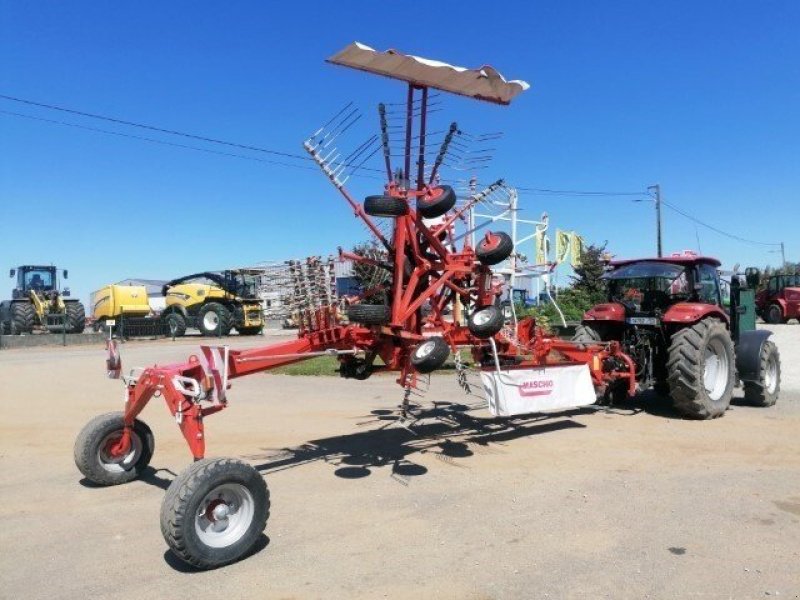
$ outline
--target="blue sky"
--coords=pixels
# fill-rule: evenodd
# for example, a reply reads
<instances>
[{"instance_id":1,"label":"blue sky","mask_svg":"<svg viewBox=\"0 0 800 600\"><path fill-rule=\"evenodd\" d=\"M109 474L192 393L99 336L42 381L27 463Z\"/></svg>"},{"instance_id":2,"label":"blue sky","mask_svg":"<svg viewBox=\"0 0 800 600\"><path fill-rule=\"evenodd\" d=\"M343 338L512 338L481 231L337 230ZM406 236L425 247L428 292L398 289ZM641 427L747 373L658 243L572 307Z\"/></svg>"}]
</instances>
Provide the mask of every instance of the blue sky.
<instances>
[{"instance_id":1,"label":"blue sky","mask_svg":"<svg viewBox=\"0 0 800 600\"><path fill-rule=\"evenodd\" d=\"M726 231L754 240L786 243L787 260L800 260L796 233L800 183L800 2L477 2L407 3L407 13L375 2L233 3L191 2L156 3L20 2L0 0L0 93L164 127L299 154L302 140L348 101L355 100L366 116L342 146L355 146L371 133L377 102L403 100L401 84L326 65L324 59L353 40L471 67L489 63L509 78L527 79L533 87L507 108L446 96L431 126L445 126L454 119L468 132L505 131L490 168L476 173L485 182L500 176L522 187L637 192L658 181L668 202ZM363 239L364 233L326 178L313 171L232 158L0 114L0 268L45 261L69 268L71 288L82 297L104 283L128 277L167 278L200 270L334 251ZM623 257L655 252L653 204L630 199L525 195L521 201L526 217L549 211L554 226L578 231ZM698 226L665 208L665 250L700 249L730 264L776 264L781 258L767 247L740 243ZM226 149L0 100L2 110L222 151ZM380 191L380 181L354 177L351 190L357 198ZM4 277L0 292L6 297L12 285Z\"/></svg>"}]
</instances>

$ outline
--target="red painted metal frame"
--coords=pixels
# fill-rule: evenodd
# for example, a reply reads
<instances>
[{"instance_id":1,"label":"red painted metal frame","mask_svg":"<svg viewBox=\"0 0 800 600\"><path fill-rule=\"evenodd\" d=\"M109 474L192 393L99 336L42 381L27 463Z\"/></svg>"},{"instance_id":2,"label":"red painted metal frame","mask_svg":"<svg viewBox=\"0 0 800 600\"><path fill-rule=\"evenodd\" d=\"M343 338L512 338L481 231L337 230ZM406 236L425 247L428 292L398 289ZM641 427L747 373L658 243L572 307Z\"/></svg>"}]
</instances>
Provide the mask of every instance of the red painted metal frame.
<instances>
[{"instance_id":1,"label":"red painted metal frame","mask_svg":"<svg viewBox=\"0 0 800 600\"><path fill-rule=\"evenodd\" d=\"M342 185L337 187L354 212L385 247L391 260L392 284L390 291L391 319L387 325L370 327L341 323L336 307L323 307L302 315L298 339L247 350L231 349L228 354L228 380L303 360L327 351L345 351L351 354L340 356L339 361L351 360L355 352L371 357L379 356L385 365L375 370L399 371L397 382L403 386L415 386L416 376L410 362L411 351L427 336L439 335L454 348L470 347L478 364L493 364L491 342L474 337L465 326L445 318L443 310L457 299L468 311L493 304L501 290L492 283L492 270L480 263L466 238L460 251L453 246L453 225L477 200L473 199L454 211L435 227L429 227L415 209L414 200L441 192L424 180L424 170L427 88L409 84L407 97L404 179L408 180L411 167L411 144L414 115L415 92L421 91L421 101L416 189L397 181L388 182L383 193L409 202L408 214L395 218L392 240L388 240ZM191 356L186 363L155 366L145 369L135 381L129 381L124 417L125 431L110 451L121 456L129 451L134 420L153 397L162 396L177 422L194 458L199 459L205 456L204 418L227 407L227 400L215 400L212 378L196 356ZM502 331L493 338L499 359L518 368L554 365L587 364L597 392L621 382L631 394L635 389L635 369L632 360L621 352L616 342L580 346L547 335L529 318L519 322L515 331ZM342 257L379 267L380 261L341 251ZM191 381L198 391L198 395L187 394L181 382Z\"/></svg>"}]
</instances>

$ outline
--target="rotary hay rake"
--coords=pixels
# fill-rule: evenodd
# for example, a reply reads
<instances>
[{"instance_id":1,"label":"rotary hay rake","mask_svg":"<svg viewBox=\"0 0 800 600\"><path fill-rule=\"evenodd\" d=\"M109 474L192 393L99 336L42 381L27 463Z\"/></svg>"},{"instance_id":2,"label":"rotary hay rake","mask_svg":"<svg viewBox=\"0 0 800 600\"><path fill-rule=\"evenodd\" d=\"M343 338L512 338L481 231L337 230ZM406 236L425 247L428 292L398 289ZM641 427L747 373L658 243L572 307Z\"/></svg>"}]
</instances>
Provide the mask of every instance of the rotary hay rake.
<instances>
[{"instance_id":1,"label":"rotary hay rake","mask_svg":"<svg viewBox=\"0 0 800 600\"><path fill-rule=\"evenodd\" d=\"M528 85L521 81L507 81L491 67L464 69L391 51L379 52L354 42L327 61L403 81L407 87L403 126L401 164L393 171L389 117L385 104L378 107L381 132L343 159L333 144L360 116L347 107L305 141L303 146L384 250L377 258L342 251L340 256L387 272L386 283L364 292L361 299L381 293L386 301L379 305L356 301L347 307L347 322L331 292L323 262L293 265L300 328L297 339L248 350L206 346L183 363L137 369L122 377L126 390L125 411L98 416L86 425L75 442L75 463L89 481L102 485L116 485L137 479L149 463L154 447L152 431L137 417L153 397L162 396L196 460L170 484L161 507L161 530L170 549L181 559L197 568L213 568L239 560L249 552L265 527L269 512L269 493L263 477L249 464L230 458L206 459L205 418L227 407L230 380L324 354L337 355L343 376L363 379L378 371L398 372L397 383L406 390L401 412L405 418L409 397L417 387L418 374L433 373L456 351L456 364L461 365L459 350L468 347L480 372L492 414L506 416L591 404L605 390L622 386L632 394L635 388L634 365L616 343L574 344L547 335L530 317L508 325L496 303L502 287L494 281L491 267L505 261L513 251L512 239L504 232L488 232L472 248L469 235L456 236L455 230L473 207L507 188L501 180L470 196L459 206L453 188L439 183L439 170L446 162L459 128L453 123L435 151L426 150L430 88L505 106ZM381 150L387 182L382 193L358 203L345 188L346 178ZM119 378L122 370L114 340L109 341L108 373ZM485 161L483 155L462 156L454 162L476 165ZM435 156L428 167L425 154Z\"/></svg>"}]
</instances>

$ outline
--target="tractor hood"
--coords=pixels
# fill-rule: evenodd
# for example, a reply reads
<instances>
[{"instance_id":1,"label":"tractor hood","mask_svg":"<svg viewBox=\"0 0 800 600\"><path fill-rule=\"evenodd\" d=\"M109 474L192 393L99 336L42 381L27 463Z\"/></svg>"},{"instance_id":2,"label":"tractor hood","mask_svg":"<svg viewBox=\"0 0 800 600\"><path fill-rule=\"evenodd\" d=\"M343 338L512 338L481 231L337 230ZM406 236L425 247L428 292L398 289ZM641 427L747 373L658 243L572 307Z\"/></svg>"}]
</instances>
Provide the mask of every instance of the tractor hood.
<instances>
[{"instance_id":1,"label":"tractor hood","mask_svg":"<svg viewBox=\"0 0 800 600\"><path fill-rule=\"evenodd\" d=\"M599 304L593 307L585 313L583 319L586 321L606 321L625 322L625 309L623 305L619 303L606 303L604 304Z\"/></svg>"}]
</instances>

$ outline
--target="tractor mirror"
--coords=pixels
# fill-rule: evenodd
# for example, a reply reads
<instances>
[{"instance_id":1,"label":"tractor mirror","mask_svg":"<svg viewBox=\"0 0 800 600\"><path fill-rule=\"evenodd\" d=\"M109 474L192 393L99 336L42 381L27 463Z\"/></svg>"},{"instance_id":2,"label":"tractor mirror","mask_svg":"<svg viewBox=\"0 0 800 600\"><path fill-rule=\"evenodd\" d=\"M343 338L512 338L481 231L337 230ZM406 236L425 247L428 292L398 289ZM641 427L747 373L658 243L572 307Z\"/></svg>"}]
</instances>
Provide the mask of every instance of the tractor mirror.
<instances>
[{"instance_id":1,"label":"tractor mirror","mask_svg":"<svg viewBox=\"0 0 800 600\"><path fill-rule=\"evenodd\" d=\"M761 277L761 273L759 269L754 267L748 267L745 271L745 279L748 287L752 289L756 289L760 283Z\"/></svg>"},{"instance_id":2,"label":"tractor mirror","mask_svg":"<svg viewBox=\"0 0 800 600\"><path fill-rule=\"evenodd\" d=\"M9 277L13 278L14 277L16 273L16 269L10 269L9 273Z\"/></svg>"},{"instance_id":3,"label":"tractor mirror","mask_svg":"<svg viewBox=\"0 0 800 600\"><path fill-rule=\"evenodd\" d=\"M63 270L63 278L66 279L68 278L68 270L64 269L66 270Z\"/></svg>"}]
</instances>

